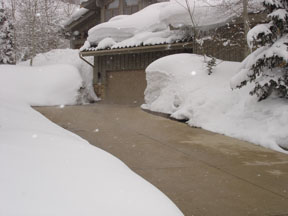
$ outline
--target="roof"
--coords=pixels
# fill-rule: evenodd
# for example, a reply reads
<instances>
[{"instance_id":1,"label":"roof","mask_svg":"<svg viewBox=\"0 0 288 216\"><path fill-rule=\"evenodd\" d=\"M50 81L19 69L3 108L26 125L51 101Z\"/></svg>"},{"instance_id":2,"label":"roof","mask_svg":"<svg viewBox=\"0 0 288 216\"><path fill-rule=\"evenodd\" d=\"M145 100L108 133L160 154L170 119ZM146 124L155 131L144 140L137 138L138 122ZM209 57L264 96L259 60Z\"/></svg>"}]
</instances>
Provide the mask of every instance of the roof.
<instances>
[{"instance_id":1,"label":"roof","mask_svg":"<svg viewBox=\"0 0 288 216\"><path fill-rule=\"evenodd\" d=\"M63 24L65 28L72 24L74 22L78 20L83 17L91 11L85 8L80 8L74 12L69 19L64 22L63 23Z\"/></svg>"},{"instance_id":2,"label":"roof","mask_svg":"<svg viewBox=\"0 0 288 216\"><path fill-rule=\"evenodd\" d=\"M121 16L117 16L104 23L97 25L89 30L87 40L81 49L82 52L98 52L102 50L108 50L134 48L139 47L139 49L144 47L178 43L187 40L187 31L190 36L193 27L203 30L208 30L223 26L237 16L233 10L224 10L223 7L217 5L219 1L215 0L210 0L216 4L212 6L206 4L201 1L197 1L194 6L193 16L194 26L192 27L191 19L185 7L185 0L177 0L176 2L171 0L170 2L157 3L149 6L131 15ZM182 1L182 5L178 3ZM188 30L190 29L190 35Z\"/></svg>"},{"instance_id":3,"label":"roof","mask_svg":"<svg viewBox=\"0 0 288 216\"><path fill-rule=\"evenodd\" d=\"M165 2L153 4L131 15L118 17L113 18L107 22L97 25L89 30L87 41L81 50L87 50L88 48L98 46L102 50L102 46L106 49L122 48L139 46L144 45L152 45L172 43L178 40L182 40L187 32L182 31L184 26L191 26L191 20L187 10L177 3L173 2ZM232 18L235 14L223 13L223 10L216 7L209 7L199 3L195 9L194 16L197 26L206 27L224 24ZM107 46L107 40L110 40L108 44L110 46Z\"/></svg>"}]
</instances>

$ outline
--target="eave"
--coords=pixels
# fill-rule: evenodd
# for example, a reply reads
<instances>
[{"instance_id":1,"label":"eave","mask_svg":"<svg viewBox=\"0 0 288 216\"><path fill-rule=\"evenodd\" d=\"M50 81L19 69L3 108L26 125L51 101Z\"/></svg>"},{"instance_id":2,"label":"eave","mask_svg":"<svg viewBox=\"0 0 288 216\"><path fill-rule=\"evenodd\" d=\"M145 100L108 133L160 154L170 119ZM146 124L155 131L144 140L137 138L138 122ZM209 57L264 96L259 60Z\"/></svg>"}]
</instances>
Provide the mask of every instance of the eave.
<instances>
[{"instance_id":1,"label":"eave","mask_svg":"<svg viewBox=\"0 0 288 216\"><path fill-rule=\"evenodd\" d=\"M85 2L82 2L80 6L87 9L91 10L95 10L96 8L96 1L94 0L89 0Z\"/></svg>"},{"instance_id":2,"label":"eave","mask_svg":"<svg viewBox=\"0 0 288 216\"><path fill-rule=\"evenodd\" d=\"M96 15L94 14L98 12L96 11L97 12L93 11L88 11L87 13L82 16L78 19L73 21L73 22L66 26L65 27L66 30L69 31L73 31L73 29L79 29L76 27L82 26L84 28L85 26L85 22L86 24L87 20L90 20L91 18L92 17ZM100 11L99 12L100 14Z\"/></svg>"},{"instance_id":3,"label":"eave","mask_svg":"<svg viewBox=\"0 0 288 216\"><path fill-rule=\"evenodd\" d=\"M81 51L80 54L82 56L105 56L109 55L128 54L139 53L152 52L168 50L175 50L188 49L192 49L193 47L193 43L191 42L181 42L183 43L163 44L159 45L155 45L143 46L126 48L110 49L103 50L89 51Z\"/></svg>"}]
</instances>

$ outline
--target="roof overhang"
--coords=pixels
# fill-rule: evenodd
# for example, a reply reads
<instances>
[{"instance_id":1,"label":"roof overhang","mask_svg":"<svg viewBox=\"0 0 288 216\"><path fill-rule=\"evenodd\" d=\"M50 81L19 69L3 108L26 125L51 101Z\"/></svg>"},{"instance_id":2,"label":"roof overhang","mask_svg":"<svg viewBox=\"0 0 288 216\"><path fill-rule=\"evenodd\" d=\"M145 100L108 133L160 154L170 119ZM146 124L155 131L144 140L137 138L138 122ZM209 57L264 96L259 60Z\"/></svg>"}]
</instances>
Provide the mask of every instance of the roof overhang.
<instances>
[{"instance_id":1,"label":"roof overhang","mask_svg":"<svg viewBox=\"0 0 288 216\"><path fill-rule=\"evenodd\" d=\"M179 50L192 49L193 47L193 42L184 42L180 43L166 44L157 45L143 46L127 48L111 49L102 50L88 51L82 51L81 50L80 55L84 57L87 56L106 56L110 55L129 54L138 53L153 52L162 51L175 50Z\"/></svg>"},{"instance_id":2,"label":"roof overhang","mask_svg":"<svg viewBox=\"0 0 288 216\"><path fill-rule=\"evenodd\" d=\"M114 1L112 0L89 0L81 3L81 7L88 8L86 9L94 10L98 7L102 8L103 7L112 2Z\"/></svg>"},{"instance_id":3,"label":"roof overhang","mask_svg":"<svg viewBox=\"0 0 288 216\"><path fill-rule=\"evenodd\" d=\"M96 8L96 1L94 0L90 0L83 2L79 5L83 8L85 8L91 10L95 10Z\"/></svg>"},{"instance_id":4,"label":"roof overhang","mask_svg":"<svg viewBox=\"0 0 288 216\"><path fill-rule=\"evenodd\" d=\"M65 31L73 31L75 29L79 28L79 26L86 29L87 28L86 26L86 22L87 24L89 20L94 19L92 18L98 14L100 14L100 10L98 11L99 10L94 11L89 10L88 12L82 15L79 19L75 20L68 25L67 25L63 27L67 30ZM89 27L90 29L90 26Z\"/></svg>"}]
</instances>

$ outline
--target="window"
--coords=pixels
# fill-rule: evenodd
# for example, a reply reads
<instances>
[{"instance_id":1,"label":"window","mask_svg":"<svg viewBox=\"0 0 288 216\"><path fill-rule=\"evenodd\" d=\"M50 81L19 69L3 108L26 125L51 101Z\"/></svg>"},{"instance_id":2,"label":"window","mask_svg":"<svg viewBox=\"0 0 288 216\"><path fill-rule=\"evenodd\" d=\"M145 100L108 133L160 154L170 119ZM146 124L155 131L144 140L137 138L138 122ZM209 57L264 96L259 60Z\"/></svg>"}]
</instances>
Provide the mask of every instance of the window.
<instances>
[{"instance_id":1,"label":"window","mask_svg":"<svg viewBox=\"0 0 288 216\"><path fill-rule=\"evenodd\" d=\"M113 2L108 5L108 9L112 9L119 8L119 0L114 0Z\"/></svg>"},{"instance_id":2,"label":"window","mask_svg":"<svg viewBox=\"0 0 288 216\"><path fill-rule=\"evenodd\" d=\"M129 6L138 5L139 4L139 0L125 0L125 5Z\"/></svg>"},{"instance_id":3,"label":"window","mask_svg":"<svg viewBox=\"0 0 288 216\"><path fill-rule=\"evenodd\" d=\"M107 7L105 11L105 21L107 21L113 17L119 15L119 12L120 0L115 0L111 2Z\"/></svg>"},{"instance_id":4,"label":"window","mask_svg":"<svg viewBox=\"0 0 288 216\"><path fill-rule=\"evenodd\" d=\"M139 11L139 5L141 0L110 0L110 2L106 7L104 14L104 18L106 22L107 21L111 19L113 17L118 15L123 12L123 14L129 15Z\"/></svg>"},{"instance_id":5,"label":"window","mask_svg":"<svg viewBox=\"0 0 288 216\"><path fill-rule=\"evenodd\" d=\"M139 4L140 0L124 0L123 10L124 14L132 14L138 11L139 9Z\"/></svg>"}]
</instances>

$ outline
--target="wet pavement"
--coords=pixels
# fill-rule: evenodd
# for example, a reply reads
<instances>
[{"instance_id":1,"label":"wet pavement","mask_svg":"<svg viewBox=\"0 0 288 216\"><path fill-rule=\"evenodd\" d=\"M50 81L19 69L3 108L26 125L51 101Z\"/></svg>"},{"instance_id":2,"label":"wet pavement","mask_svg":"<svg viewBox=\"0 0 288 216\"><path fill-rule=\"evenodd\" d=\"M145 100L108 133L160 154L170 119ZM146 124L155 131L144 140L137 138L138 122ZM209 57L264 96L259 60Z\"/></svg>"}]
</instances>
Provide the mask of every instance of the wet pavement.
<instances>
[{"instance_id":1,"label":"wet pavement","mask_svg":"<svg viewBox=\"0 0 288 216\"><path fill-rule=\"evenodd\" d=\"M127 164L130 168L164 192L182 211L186 216L239 216L253 215L266 216L288 216L288 155L280 153L242 141L196 128L192 128L183 123L147 113L138 107L108 104L93 104L95 105L56 107L36 107L35 109L60 126L77 134L92 144L114 155Z\"/></svg>"}]
</instances>

